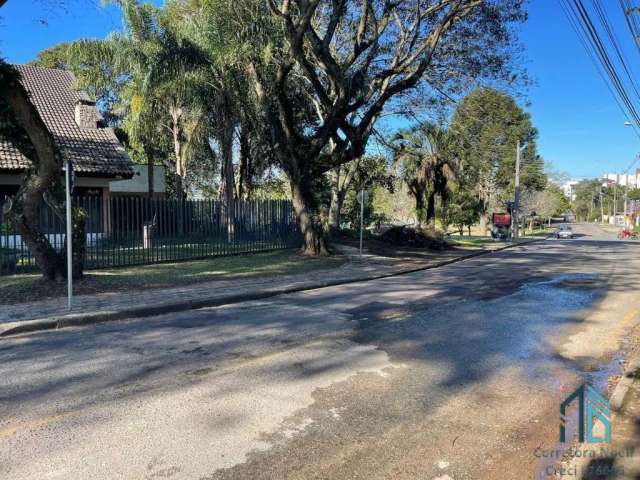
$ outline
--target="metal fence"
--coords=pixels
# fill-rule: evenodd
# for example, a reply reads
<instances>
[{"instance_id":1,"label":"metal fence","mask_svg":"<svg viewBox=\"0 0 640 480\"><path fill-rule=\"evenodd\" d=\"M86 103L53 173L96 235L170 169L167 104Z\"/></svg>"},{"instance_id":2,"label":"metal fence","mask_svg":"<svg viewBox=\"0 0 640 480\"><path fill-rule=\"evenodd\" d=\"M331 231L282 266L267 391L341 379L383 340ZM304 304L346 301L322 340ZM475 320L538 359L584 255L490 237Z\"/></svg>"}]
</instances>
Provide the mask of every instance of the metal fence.
<instances>
[{"instance_id":1,"label":"metal fence","mask_svg":"<svg viewBox=\"0 0 640 480\"><path fill-rule=\"evenodd\" d=\"M138 197L115 197L104 199L99 196L73 197L73 203L87 211L85 269L95 269L156 263L264 251L298 246L300 237L290 201L264 200L235 202L233 211L227 211L223 202L211 200L189 200L153 199ZM37 270L34 259L20 235L8 222L4 209L0 210L0 274L10 274ZM65 248L65 215L44 203L40 209L40 227L54 248L61 251ZM9 197L0 196L0 207L9 201Z\"/></svg>"}]
</instances>

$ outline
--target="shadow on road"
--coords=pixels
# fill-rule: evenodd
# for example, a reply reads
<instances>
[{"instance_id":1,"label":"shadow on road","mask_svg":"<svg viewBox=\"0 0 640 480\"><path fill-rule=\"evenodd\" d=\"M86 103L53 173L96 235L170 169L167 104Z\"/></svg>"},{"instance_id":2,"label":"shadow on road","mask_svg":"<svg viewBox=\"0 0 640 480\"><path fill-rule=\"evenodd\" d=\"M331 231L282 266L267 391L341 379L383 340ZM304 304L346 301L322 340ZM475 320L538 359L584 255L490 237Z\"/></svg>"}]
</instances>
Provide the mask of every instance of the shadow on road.
<instances>
[{"instance_id":1,"label":"shadow on road","mask_svg":"<svg viewBox=\"0 0 640 480\"><path fill-rule=\"evenodd\" d=\"M352 389L318 393L315 401L348 400L347 395L363 395L356 412L344 417L339 432L360 431L358 441L376 445L361 461L372 461L381 436L394 434L398 422L418 424L446 404L457 393L486 382L498 372L518 364L531 380L524 392L555 381L550 373L558 362L546 340L551 333L584 320L584 312L595 306L608 291L638 289L640 281L636 265L626 259L630 252L624 242L551 242L535 247L521 247L434 270L280 297L270 301L194 311L139 320L111 323L80 329L41 333L0 341L0 415L10 421L30 411L60 414L134 398L143 400L163 392L177 391L195 383L217 399L238 391L256 388L257 384L225 384L226 391L216 386L235 371L257 382L272 382L274 376L291 385L340 369L371 354L369 349L356 350L349 356L334 354L302 361L288 357L287 349L313 344L319 338L331 338L349 348L353 345L373 345L388 354L393 364L407 364L409 368L387 378L368 373L359 393ZM276 476L296 464L287 441L267 452L255 452L236 469L217 472L212 478L275 478L273 470L259 468L268 456L279 465ZM600 272L602 263L614 259L621 264L597 277L598 288L569 287L562 281L581 279ZM211 430L240 421L242 410L211 422ZM316 448L320 450L336 446L328 435L318 433ZM566 361L564 366L579 372L579 366ZM353 447L353 437L343 439ZM366 420L367 428L357 426Z\"/></svg>"}]
</instances>

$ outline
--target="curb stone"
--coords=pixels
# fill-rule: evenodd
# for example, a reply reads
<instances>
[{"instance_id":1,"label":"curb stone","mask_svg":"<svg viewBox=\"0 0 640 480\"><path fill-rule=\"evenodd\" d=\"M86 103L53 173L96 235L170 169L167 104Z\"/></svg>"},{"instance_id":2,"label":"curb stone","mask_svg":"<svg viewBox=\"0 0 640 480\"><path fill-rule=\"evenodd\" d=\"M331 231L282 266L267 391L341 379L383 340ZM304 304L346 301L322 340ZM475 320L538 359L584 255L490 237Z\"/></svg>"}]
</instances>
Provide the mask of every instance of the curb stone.
<instances>
[{"instance_id":1,"label":"curb stone","mask_svg":"<svg viewBox=\"0 0 640 480\"><path fill-rule=\"evenodd\" d=\"M620 380L616 386L611 396L609 401L611 409L617 412L621 411L627 393L636 378L640 377L640 352L636 352L633 358L629 362Z\"/></svg>"},{"instance_id":2,"label":"curb stone","mask_svg":"<svg viewBox=\"0 0 640 480\"><path fill-rule=\"evenodd\" d=\"M348 284L394 277L406 274L438 268L472 258L534 243L545 241L548 237L506 245L492 250L479 250L456 258L425 266L410 268L388 273L368 275L364 275L343 279L304 283L282 288L270 288L250 293L225 295L206 299L162 303L150 306L128 308L120 310L69 314L47 318L0 323L0 337L6 337L18 334L49 330L56 330L67 327L80 326L132 318L140 318L184 311L241 303L247 301L259 300L292 293Z\"/></svg>"}]
</instances>

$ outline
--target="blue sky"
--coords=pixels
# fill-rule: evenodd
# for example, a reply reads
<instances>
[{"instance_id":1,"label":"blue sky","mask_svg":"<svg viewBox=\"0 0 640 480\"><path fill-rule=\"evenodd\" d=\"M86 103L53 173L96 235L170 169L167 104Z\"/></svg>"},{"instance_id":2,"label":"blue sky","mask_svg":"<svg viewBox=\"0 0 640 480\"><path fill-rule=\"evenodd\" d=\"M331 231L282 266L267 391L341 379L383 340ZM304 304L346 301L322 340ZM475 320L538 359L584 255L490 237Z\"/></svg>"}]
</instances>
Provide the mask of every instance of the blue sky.
<instances>
[{"instance_id":1,"label":"blue sky","mask_svg":"<svg viewBox=\"0 0 640 480\"><path fill-rule=\"evenodd\" d=\"M640 141L631 128L624 128L625 115L621 112L578 41L565 18L557 0L534 0L529 4L530 19L521 29L521 38L525 47L525 63L530 75L535 81L527 96L534 123L540 131L539 150L546 159L552 162L555 170L567 172L574 177L596 177L607 171L621 171L626 169L640 150ZM66 0L67 8L63 10L45 6L48 0L10 0L0 11L0 54L12 63L22 63L33 59L38 51L60 42L85 37L102 37L122 26L117 7L100 7L98 0ZM632 69L640 71L640 54L633 46L631 36L627 31L617 2L606 2L619 39L624 45Z\"/></svg>"}]
</instances>

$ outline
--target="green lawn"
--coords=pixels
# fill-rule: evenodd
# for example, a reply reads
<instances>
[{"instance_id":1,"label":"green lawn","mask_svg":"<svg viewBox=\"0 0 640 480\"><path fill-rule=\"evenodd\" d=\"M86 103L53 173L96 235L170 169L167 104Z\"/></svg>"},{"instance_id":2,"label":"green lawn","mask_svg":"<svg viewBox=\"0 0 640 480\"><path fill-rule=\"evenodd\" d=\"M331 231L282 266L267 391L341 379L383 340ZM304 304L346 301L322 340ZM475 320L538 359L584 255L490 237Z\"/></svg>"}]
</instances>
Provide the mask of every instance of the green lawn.
<instances>
[{"instance_id":1,"label":"green lawn","mask_svg":"<svg viewBox=\"0 0 640 480\"><path fill-rule=\"evenodd\" d=\"M262 253L217 257L201 260L87 271L84 279L75 282L75 294L84 294L176 286L200 282L245 277L272 276L306 272L337 267L343 263L344 259L332 257L310 258L299 255L295 249ZM66 295L66 282L52 285L42 283L38 274L21 274L13 276L0 276L0 304L19 303Z\"/></svg>"},{"instance_id":2,"label":"green lawn","mask_svg":"<svg viewBox=\"0 0 640 480\"><path fill-rule=\"evenodd\" d=\"M453 235L448 239L456 246L481 246L488 243L493 243L493 239L489 237L469 237L453 236Z\"/></svg>"},{"instance_id":3,"label":"green lawn","mask_svg":"<svg viewBox=\"0 0 640 480\"><path fill-rule=\"evenodd\" d=\"M462 247L480 247L485 244L493 243L495 241L490 237L485 237L475 236L470 237L466 236L452 235L449 239L455 246ZM520 238L521 242L523 240L539 238L546 236L549 233L553 232L554 228L539 228L532 231L528 229Z\"/></svg>"}]
</instances>

